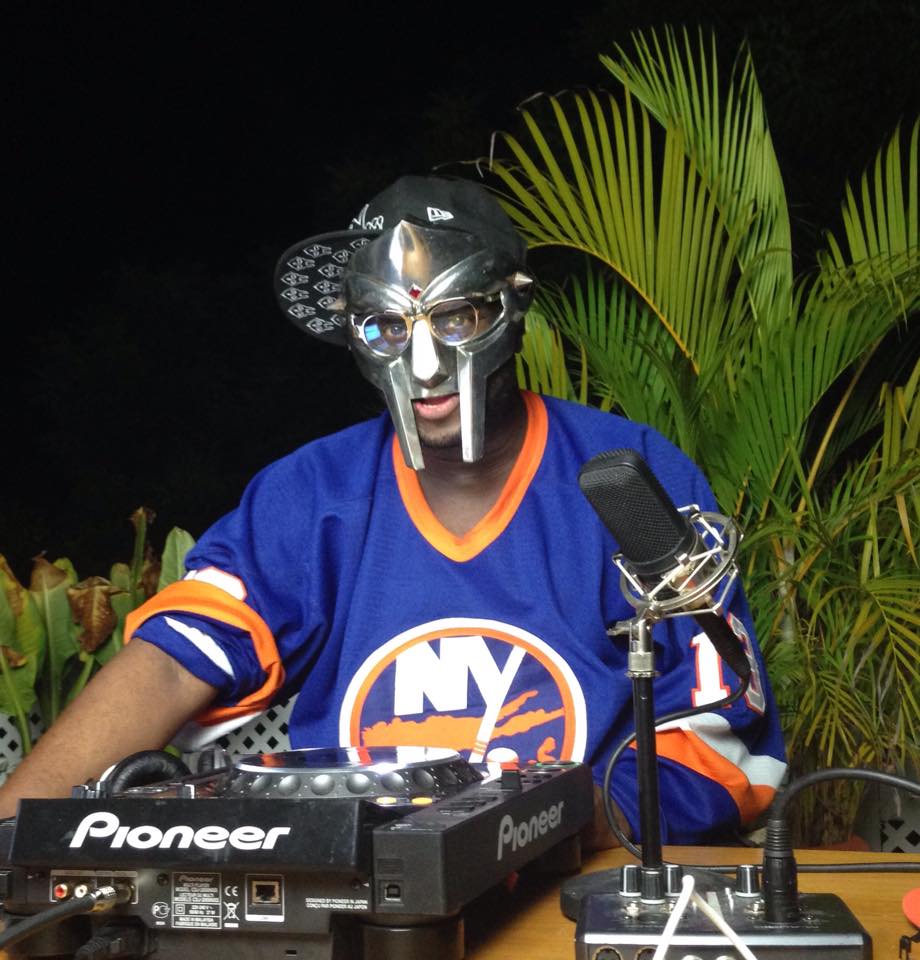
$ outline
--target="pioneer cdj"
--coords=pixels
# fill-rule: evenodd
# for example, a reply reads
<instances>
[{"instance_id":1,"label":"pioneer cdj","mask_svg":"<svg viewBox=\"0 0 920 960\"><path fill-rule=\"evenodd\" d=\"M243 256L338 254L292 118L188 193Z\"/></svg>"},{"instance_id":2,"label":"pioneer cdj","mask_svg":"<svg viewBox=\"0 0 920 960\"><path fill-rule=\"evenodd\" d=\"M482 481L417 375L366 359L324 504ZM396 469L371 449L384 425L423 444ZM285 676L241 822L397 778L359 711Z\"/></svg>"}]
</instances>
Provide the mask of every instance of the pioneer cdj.
<instances>
[{"instance_id":1,"label":"pioneer cdj","mask_svg":"<svg viewBox=\"0 0 920 960\"><path fill-rule=\"evenodd\" d=\"M80 914L41 927L11 948L11 956L200 958L207 949L224 960L246 957L276 957L288 960L411 960L429 956L453 960L463 956L462 911L473 899L528 864L555 851L569 870L578 866L578 834L592 818L593 788L589 767L575 763L545 763L511 770L470 764L451 751L402 747L313 749L244 757L221 769L114 792L103 782L76 787L72 799L22 801L16 819L3 826L7 862L0 870L0 894L6 928L102 888L114 888L119 902L104 914Z\"/></svg>"}]
</instances>

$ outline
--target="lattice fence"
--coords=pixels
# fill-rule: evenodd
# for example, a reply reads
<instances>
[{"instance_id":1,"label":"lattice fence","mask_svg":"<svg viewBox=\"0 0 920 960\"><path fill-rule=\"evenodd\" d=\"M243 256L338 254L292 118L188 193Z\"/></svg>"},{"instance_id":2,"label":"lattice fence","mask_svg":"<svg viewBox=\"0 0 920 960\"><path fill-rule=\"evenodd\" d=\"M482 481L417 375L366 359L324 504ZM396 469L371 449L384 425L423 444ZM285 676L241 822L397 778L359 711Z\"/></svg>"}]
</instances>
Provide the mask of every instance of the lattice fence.
<instances>
[{"instance_id":1,"label":"lattice fence","mask_svg":"<svg viewBox=\"0 0 920 960\"><path fill-rule=\"evenodd\" d=\"M277 752L289 749L288 720L296 697L286 702L273 707L229 734L218 739L216 743L233 755ZM12 717L0 713L0 784L22 757L22 744L18 729ZM45 729L40 715L34 712L29 716L30 734L34 742ZM183 756L192 770L196 769L200 751Z\"/></svg>"},{"instance_id":2,"label":"lattice fence","mask_svg":"<svg viewBox=\"0 0 920 960\"><path fill-rule=\"evenodd\" d=\"M294 702L294 697L285 703L269 708L264 714L251 720L229 735L219 738L218 743L232 755L276 752L289 749L288 721Z\"/></svg>"}]
</instances>

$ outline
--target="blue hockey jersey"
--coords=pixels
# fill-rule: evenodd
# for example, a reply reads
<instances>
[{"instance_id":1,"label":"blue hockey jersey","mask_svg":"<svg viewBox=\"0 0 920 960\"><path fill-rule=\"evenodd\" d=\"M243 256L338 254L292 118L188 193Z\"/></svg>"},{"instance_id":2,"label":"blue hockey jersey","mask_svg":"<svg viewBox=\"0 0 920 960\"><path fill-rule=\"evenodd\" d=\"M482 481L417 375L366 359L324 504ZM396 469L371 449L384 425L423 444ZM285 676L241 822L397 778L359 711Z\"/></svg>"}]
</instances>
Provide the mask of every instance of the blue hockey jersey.
<instances>
[{"instance_id":1,"label":"blue hockey jersey","mask_svg":"<svg viewBox=\"0 0 920 960\"><path fill-rule=\"evenodd\" d=\"M261 471L249 485L239 507L207 531L186 559L189 574L134 613L126 631L160 647L219 692L203 723L250 715L298 693L288 728L292 746L428 745L450 747L475 760L584 760L600 783L609 753L632 729L631 685L626 676L626 640L609 638L606 626L632 616L611 558L617 546L577 487L577 472L594 454L627 446L639 451L675 503L717 509L707 483L691 461L653 429L589 408L527 393L528 428L523 448L496 504L472 530L460 537L445 529L427 506L416 474L404 465L387 415L311 443ZM767 806L784 772L782 737L760 655L752 641L746 641L755 670L749 693L731 707L695 717L659 734L663 842L693 842L748 822ZM737 681L689 617L654 626L657 714L721 699ZM618 763L612 783L613 798L638 830L634 753L629 749ZM728 609L737 633L751 637L750 618L742 591L736 588Z\"/></svg>"}]
</instances>

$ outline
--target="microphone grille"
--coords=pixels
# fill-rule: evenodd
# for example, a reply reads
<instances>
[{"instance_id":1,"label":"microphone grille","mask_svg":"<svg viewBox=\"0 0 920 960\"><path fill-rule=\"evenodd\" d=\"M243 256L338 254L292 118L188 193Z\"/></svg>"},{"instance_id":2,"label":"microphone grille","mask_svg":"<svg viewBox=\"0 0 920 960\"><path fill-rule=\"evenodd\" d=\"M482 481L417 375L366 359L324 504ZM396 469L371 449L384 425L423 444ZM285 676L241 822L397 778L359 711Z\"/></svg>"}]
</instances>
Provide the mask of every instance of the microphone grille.
<instances>
[{"instance_id":1,"label":"microphone grille","mask_svg":"<svg viewBox=\"0 0 920 960\"><path fill-rule=\"evenodd\" d=\"M580 469L578 480L580 488L618 544L624 557L635 564L650 565L648 572L654 572L659 562L669 563L681 552L692 547L695 533L687 517L680 513L646 463L635 450L626 448L609 451L595 456Z\"/></svg>"}]
</instances>

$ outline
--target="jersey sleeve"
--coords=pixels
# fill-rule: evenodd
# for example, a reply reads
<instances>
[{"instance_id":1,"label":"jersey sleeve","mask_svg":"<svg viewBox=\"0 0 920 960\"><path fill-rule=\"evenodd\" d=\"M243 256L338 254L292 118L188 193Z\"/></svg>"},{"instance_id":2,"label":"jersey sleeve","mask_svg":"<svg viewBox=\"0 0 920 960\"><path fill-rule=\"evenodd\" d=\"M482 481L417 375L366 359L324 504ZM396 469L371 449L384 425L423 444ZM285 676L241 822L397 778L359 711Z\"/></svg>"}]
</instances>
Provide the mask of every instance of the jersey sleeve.
<instances>
[{"instance_id":1,"label":"jersey sleeve","mask_svg":"<svg viewBox=\"0 0 920 960\"><path fill-rule=\"evenodd\" d=\"M305 547L312 520L308 497L292 510L295 471L287 464L258 474L248 487L239 506L211 527L186 556L186 577L166 587L129 616L124 636L152 643L217 690L213 706L196 720L200 723L215 723L260 712L286 694L288 674L300 672L319 624L304 585L310 559Z\"/></svg>"},{"instance_id":2,"label":"jersey sleeve","mask_svg":"<svg viewBox=\"0 0 920 960\"><path fill-rule=\"evenodd\" d=\"M752 666L748 691L735 703L659 727L656 735L663 843L697 843L725 837L752 823L769 805L786 772L785 751L778 715L742 586L736 580L726 597L724 614ZM651 628L658 674L653 685L656 717L720 701L739 687L740 681L718 655L712 643L690 615L661 620ZM643 453L653 471L678 507L694 504L706 512L719 512L707 482L692 462L658 435L651 435ZM633 744L619 758L611 780L611 793L640 841L635 752ZM626 734L635 725L631 716Z\"/></svg>"}]
</instances>

